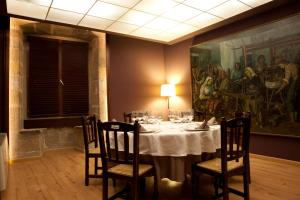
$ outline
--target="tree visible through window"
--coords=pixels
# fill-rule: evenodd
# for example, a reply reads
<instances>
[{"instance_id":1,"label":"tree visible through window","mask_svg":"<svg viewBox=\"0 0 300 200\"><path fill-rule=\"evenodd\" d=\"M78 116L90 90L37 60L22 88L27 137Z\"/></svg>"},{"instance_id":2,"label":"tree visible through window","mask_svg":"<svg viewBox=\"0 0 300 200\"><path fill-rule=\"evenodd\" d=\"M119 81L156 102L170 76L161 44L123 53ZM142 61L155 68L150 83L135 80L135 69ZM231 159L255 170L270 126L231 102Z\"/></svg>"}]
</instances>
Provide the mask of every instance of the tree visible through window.
<instances>
[{"instance_id":1,"label":"tree visible through window","mask_svg":"<svg viewBox=\"0 0 300 200\"><path fill-rule=\"evenodd\" d=\"M29 45L29 59L28 82L28 117L74 116L88 113L89 92L88 83L88 43L52 39L37 37L28 37Z\"/></svg>"}]
</instances>

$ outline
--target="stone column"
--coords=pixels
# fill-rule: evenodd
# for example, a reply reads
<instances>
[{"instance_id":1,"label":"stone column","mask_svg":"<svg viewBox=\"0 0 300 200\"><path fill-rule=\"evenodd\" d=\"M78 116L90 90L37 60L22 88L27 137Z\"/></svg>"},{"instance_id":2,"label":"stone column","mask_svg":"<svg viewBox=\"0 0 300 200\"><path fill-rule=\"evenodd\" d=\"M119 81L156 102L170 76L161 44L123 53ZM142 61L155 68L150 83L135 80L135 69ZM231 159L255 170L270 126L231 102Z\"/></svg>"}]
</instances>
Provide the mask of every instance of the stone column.
<instances>
[{"instance_id":1,"label":"stone column","mask_svg":"<svg viewBox=\"0 0 300 200\"><path fill-rule=\"evenodd\" d=\"M108 119L108 106L107 81L107 66L106 41L106 34L97 32L93 34L96 34L98 37L98 68L99 78L98 82L99 86L99 94L98 94L100 110L100 117L102 121L107 121Z\"/></svg>"}]
</instances>

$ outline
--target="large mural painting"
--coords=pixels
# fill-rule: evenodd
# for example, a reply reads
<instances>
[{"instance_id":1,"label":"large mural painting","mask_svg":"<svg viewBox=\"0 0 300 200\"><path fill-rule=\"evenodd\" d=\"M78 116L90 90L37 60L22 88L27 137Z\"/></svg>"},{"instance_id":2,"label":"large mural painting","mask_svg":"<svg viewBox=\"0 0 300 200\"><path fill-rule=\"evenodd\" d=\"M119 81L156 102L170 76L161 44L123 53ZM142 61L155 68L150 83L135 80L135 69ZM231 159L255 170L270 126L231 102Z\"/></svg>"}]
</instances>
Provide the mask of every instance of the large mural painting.
<instances>
[{"instance_id":1,"label":"large mural painting","mask_svg":"<svg viewBox=\"0 0 300 200\"><path fill-rule=\"evenodd\" d=\"M252 113L252 131L257 132L300 136L300 29L300 15L292 17L227 37L194 46L190 49L193 98L193 109L198 112L203 113L206 117L211 116L221 117L224 116L230 116L237 111L246 111Z\"/></svg>"}]
</instances>

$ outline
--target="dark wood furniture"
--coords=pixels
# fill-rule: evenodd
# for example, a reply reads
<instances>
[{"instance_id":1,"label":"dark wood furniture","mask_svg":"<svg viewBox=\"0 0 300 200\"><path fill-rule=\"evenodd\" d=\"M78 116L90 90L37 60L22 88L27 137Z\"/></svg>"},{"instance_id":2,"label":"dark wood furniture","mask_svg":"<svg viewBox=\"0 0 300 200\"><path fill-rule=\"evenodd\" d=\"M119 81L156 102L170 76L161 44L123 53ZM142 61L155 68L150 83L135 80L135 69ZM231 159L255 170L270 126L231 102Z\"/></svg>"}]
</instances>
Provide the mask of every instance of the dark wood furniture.
<instances>
[{"instance_id":1,"label":"dark wood furniture","mask_svg":"<svg viewBox=\"0 0 300 200\"><path fill-rule=\"evenodd\" d=\"M250 125L249 125L251 129L251 114L250 112L235 112L234 115L234 117L249 117L250 119L249 118L250 122ZM248 171L249 183L251 183L251 179L250 170L251 172L250 164L250 160L247 161L249 162L247 162L249 166L248 167ZM237 147L234 143L233 148L234 151L238 150L237 149ZM250 143L250 136L249 138L249 145ZM229 152L229 145L227 149ZM249 155L248 158L249 160Z\"/></svg>"},{"instance_id":2,"label":"dark wood furniture","mask_svg":"<svg viewBox=\"0 0 300 200\"><path fill-rule=\"evenodd\" d=\"M154 197L157 197L157 179L155 169L153 165L145 164L140 164L139 157L139 130L140 126L137 121L133 125L128 123L112 121L110 122L104 122L98 121L99 142L101 151L102 152L101 156L103 171L103 200L112 199L119 197L123 197L124 192L128 191L128 187L108 198L108 178L121 179L126 180L130 187L130 193L131 199L135 200L139 199L138 188L139 190L139 184L145 177L150 176L154 176ZM129 134L133 134L133 154L129 150ZM119 147L118 142L120 138L124 139L124 150L120 151ZM116 164L112 167L109 167L107 163ZM130 198L129 197L127 192L126 199Z\"/></svg>"},{"instance_id":3,"label":"dark wood furniture","mask_svg":"<svg viewBox=\"0 0 300 200\"><path fill-rule=\"evenodd\" d=\"M229 200L229 192L236 194L243 197L247 200L249 199L249 178L248 174L249 168L249 148L250 126L250 116L244 116L242 117L237 117L227 121L225 118L222 118L221 125L221 158L217 158L210 160L198 163L192 165L193 198L196 199L197 195L197 190L199 178L198 176L200 173L204 173L213 176L216 180L214 184L215 188L215 198L223 197L224 200ZM228 178L241 172L243 173L243 181L244 191L242 192L232 188L228 187ZM233 150L234 146L238 147L236 151ZM220 186L222 189L222 193L219 193Z\"/></svg>"},{"instance_id":4,"label":"dark wood furniture","mask_svg":"<svg viewBox=\"0 0 300 200\"><path fill-rule=\"evenodd\" d=\"M124 122L128 123L132 123L132 113L131 112L129 113L125 112L123 113L124 121Z\"/></svg>"},{"instance_id":5,"label":"dark wood furniture","mask_svg":"<svg viewBox=\"0 0 300 200\"><path fill-rule=\"evenodd\" d=\"M202 121L206 119L206 111L200 112L202 111L194 111L194 121L198 121L196 122Z\"/></svg>"},{"instance_id":6,"label":"dark wood furniture","mask_svg":"<svg viewBox=\"0 0 300 200\"><path fill-rule=\"evenodd\" d=\"M98 140L97 127L95 114L91 116L82 116L82 120L83 136L84 140L85 156L85 185L88 186L89 184L89 178L100 178L103 176L100 174L98 174L98 170L103 168L98 166L98 160L100 157L100 149L98 146ZM89 173L89 160L90 158L94 159L94 173L92 174Z\"/></svg>"}]
</instances>

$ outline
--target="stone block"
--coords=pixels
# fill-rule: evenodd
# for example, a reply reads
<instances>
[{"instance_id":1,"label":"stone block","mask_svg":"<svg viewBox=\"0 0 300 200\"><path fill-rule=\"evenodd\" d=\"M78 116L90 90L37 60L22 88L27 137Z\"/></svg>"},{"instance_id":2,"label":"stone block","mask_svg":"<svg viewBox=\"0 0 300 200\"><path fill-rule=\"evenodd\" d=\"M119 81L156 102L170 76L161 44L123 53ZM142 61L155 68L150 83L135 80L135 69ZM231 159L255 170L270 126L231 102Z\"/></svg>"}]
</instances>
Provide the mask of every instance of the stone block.
<instances>
[{"instance_id":1,"label":"stone block","mask_svg":"<svg viewBox=\"0 0 300 200\"><path fill-rule=\"evenodd\" d=\"M10 130L16 130L20 131L18 130L20 127L20 107L10 107L9 112L10 112L9 121L10 126Z\"/></svg>"},{"instance_id":2,"label":"stone block","mask_svg":"<svg viewBox=\"0 0 300 200\"><path fill-rule=\"evenodd\" d=\"M35 32L35 27L36 23L29 23L31 24L26 24L21 26L23 33L31 33Z\"/></svg>"},{"instance_id":3,"label":"stone block","mask_svg":"<svg viewBox=\"0 0 300 200\"><path fill-rule=\"evenodd\" d=\"M74 37L88 41L92 40L94 37L94 35L89 31L81 29L71 29L73 30L72 35Z\"/></svg>"},{"instance_id":4,"label":"stone block","mask_svg":"<svg viewBox=\"0 0 300 200\"><path fill-rule=\"evenodd\" d=\"M40 34L42 34L51 35L52 31L52 26L51 24L43 23L38 23L37 25L36 23L35 33Z\"/></svg>"},{"instance_id":5,"label":"stone block","mask_svg":"<svg viewBox=\"0 0 300 200\"><path fill-rule=\"evenodd\" d=\"M17 138L16 142L15 155L15 159L17 159L29 157L41 156L43 152L44 148L44 134L43 134L46 129L21 129Z\"/></svg>"},{"instance_id":6,"label":"stone block","mask_svg":"<svg viewBox=\"0 0 300 200\"><path fill-rule=\"evenodd\" d=\"M66 37L72 37L73 35L73 28L62 26L55 25L57 26L53 27L53 35L57 36Z\"/></svg>"},{"instance_id":7,"label":"stone block","mask_svg":"<svg viewBox=\"0 0 300 200\"><path fill-rule=\"evenodd\" d=\"M74 134L74 131L72 127L65 127L61 128L48 128L46 133L45 136L45 148L50 149L56 149L65 148L74 147L76 142L76 138Z\"/></svg>"},{"instance_id":8,"label":"stone block","mask_svg":"<svg viewBox=\"0 0 300 200\"><path fill-rule=\"evenodd\" d=\"M20 101L20 94L18 90L14 90L12 89L11 88L9 97L10 101L9 99L10 104L18 105Z\"/></svg>"}]
</instances>

